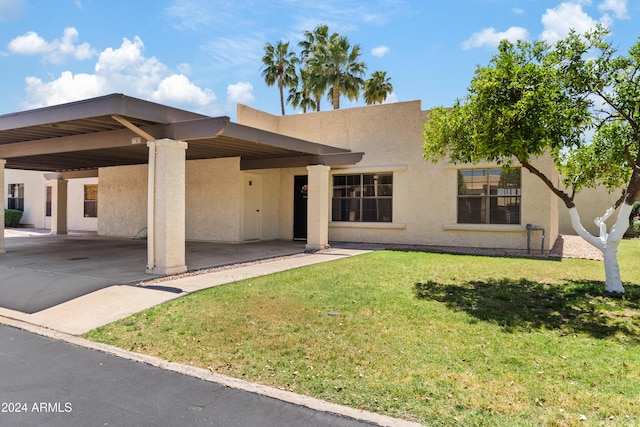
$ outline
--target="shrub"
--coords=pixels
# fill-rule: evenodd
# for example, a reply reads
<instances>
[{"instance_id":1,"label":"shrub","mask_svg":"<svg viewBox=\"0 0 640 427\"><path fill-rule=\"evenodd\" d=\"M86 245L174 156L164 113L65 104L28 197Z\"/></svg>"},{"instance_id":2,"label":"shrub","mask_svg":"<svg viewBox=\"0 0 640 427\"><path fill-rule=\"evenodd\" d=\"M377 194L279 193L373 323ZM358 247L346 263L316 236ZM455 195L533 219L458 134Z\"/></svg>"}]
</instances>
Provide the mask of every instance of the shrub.
<instances>
[{"instance_id":1,"label":"shrub","mask_svg":"<svg viewBox=\"0 0 640 427\"><path fill-rule=\"evenodd\" d=\"M20 223L21 218L23 214L23 212L21 211L9 209L5 209L4 211L4 215L5 227L18 227Z\"/></svg>"},{"instance_id":2,"label":"shrub","mask_svg":"<svg viewBox=\"0 0 640 427\"><path fill-rule=\"evenodd\" d=\"M640 202L636 201L633 206L631 213L629 217L630 229L634 231L636 235L640 233Z\"/></svg>"}]
</instances>

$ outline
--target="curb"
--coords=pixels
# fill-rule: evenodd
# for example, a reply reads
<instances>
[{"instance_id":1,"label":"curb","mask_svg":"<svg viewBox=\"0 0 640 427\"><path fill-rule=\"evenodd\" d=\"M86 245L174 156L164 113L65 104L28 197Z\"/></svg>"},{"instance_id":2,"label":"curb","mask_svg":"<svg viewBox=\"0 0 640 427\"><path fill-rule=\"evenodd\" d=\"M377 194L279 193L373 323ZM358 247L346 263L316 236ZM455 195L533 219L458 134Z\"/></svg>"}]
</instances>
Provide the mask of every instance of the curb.
<instances>
[{"instance_id":1,"label":"curb","mask_svg":"<svg viewBox=\"0 0 640 427\"><path fill-rule=\"evenodd\" d=\"M330 413L386 427L421 427L421 424L332 403L272 387L253 383L235 378L230 377L204 369L168 361L155 357L128 351L117 347L95 342L79 337L6 317L0 315L0 323L12 327L77 346L97 351L125 359L215 383L231 388L261 395L321 412Z\"/></svg>"}]
</instances>

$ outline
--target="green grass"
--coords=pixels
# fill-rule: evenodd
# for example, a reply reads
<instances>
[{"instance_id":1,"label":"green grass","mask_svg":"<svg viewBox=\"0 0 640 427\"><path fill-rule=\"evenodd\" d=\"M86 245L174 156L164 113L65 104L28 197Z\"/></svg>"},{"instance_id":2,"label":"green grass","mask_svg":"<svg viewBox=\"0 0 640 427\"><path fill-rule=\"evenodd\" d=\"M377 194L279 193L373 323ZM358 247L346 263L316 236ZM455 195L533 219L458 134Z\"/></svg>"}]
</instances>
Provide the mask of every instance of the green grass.
<instances>
[{"instance_id":1,"label":"green grass","mask_svg":"<svg viewBox=\"0 0 640 427\"><path fill-rule=\"evenodd\" d=\"M635 240L622 243L619 258L627 292L622 297L604 294L604 274L602 262L567 259L563 261L383 251L253 279L202 291L148 310L86 334L87 338L143 353L355 407L432 425L613 426L640 426L640 241Z\"/></svg>"}]
</instances>

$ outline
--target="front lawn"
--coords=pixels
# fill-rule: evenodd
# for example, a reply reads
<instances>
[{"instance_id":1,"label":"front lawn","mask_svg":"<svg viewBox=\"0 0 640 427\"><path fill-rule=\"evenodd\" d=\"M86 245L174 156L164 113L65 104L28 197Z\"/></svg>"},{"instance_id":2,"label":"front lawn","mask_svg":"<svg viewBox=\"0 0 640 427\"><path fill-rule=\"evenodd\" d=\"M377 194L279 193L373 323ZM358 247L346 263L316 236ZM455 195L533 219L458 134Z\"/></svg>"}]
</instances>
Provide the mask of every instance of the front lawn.
<instances>
[{"instance_id":1,"label":"front lawn","mask_svg":"<svg viewBox=\"0 0 640 427\"><path fill-rule=\"evenodd\" d=\"M640 425L640 240L623 241L619 257L627 294L621 297L604 294L604 269L601 262L582 260L546 260L382 251L208 289L158 306L86 334L87 338L176 362L207 368L220 373L375 412L432 425L551 426Z\"/></svg>"}]
</instances>

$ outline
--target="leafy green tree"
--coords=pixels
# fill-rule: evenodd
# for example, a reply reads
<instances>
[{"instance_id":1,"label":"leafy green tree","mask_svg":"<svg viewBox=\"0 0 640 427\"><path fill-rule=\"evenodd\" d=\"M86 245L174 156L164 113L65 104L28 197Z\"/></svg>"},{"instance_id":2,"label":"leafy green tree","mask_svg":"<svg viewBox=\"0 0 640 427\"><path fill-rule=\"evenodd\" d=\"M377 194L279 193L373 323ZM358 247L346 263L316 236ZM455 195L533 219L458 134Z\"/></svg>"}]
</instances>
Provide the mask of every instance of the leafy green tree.
<instances>
[{"instance_id":1,"label":"leafy green tree","mask_svg":"<svg viewBox=\"0 0 640 427\"><path fill-rule=\"evenodd\" d=\"M603 253L606 277L606 291L624 293L617 260L618 246L629 224L628 217L640 191L640 42L634 45L627 55L618 55L616 49L606 42L607 30L599 27L583 35L573 33L553 46L540 42L502 42L497 53L486 67L478 67L465 97L449 109L440 107L431 111L423 133L425 159L436 161L447 158L455 163L494 162L508 167L515 161L540 179L568 207L573 227L578 234ZM599 236L591 235L582 224L574 200L575 194L584 188L602 185L612 190L623 189L620 199L594 222L599 225ZM559 186L532 164L531 159L546 153L550 154L564 179ZM618 210L616 223L608 230L605 222Z\"/></svg>"},{"instance_id":2,"label":"leafy green tree","mask_svg":"<svg viewBox=\"0 0 640 427\"><path fill-rule=\"evenodd\" d=\"M263 68L262 69L262 75L267 85L272 86L277 83L279 91L282 115L285 115L284 87L296 87L298 83L297 81L296 66L299 61L295 53L289 49L289 42L284 42L280 41L274 46L268 42L264 47L265 53L262 59Z\"/></svg>"},{"instance_id":3,"label":"leafy green tree","mask_svg":"<svg viewBox=\"0 0 640 427\"><path fill-rule=\"evenodd\" d=\"M390 81L390 78L386 76L386 72L382 71L376 71L372 73L370 78L365 81L364 88L364 99L367 105L370 105L378 103L382 104L386 99L388 94L393 93L393 87Z\"/></svg>"}]
</instances>

